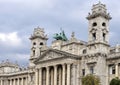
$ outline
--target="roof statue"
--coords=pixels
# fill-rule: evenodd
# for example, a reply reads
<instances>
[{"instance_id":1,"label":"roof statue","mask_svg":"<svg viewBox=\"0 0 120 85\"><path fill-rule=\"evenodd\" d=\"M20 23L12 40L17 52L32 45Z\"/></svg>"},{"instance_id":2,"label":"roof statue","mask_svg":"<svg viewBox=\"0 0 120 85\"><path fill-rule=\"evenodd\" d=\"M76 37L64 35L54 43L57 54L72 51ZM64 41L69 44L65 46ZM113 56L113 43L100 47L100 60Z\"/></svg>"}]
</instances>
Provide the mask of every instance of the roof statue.
<instances>
[{"instance_id":1,"label":"roof statue","mask_svg":"<svg viewBox=\"0 0 120 85\"><path fill-rule=\"evenodd\" d=\"M75 32L72 32L71 37L72 38L76 37L75 36Z\"/></svg>"},{"instance_id":2,"label":"roof statue","mask_svg":"<svg viewBox=\"0 0 120 85\"><path fill-rule=\"evenodd\" d=\"M64 30L61 30L61 33L57 34L59 33L55 33L53 37L54 39L58 40L67 41L68 40L64 32Z\"/></svg>"}]
</instances>

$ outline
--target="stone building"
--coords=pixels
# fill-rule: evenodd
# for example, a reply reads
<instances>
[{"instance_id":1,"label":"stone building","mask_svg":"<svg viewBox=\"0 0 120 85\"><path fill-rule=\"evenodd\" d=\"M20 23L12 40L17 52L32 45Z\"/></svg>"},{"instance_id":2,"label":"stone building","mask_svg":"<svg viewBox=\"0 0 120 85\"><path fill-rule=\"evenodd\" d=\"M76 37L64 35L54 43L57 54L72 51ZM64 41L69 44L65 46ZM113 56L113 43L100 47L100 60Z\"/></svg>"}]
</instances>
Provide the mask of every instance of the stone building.
<instances>
[{"instance_id":1,"label":"stone building","mask_svg":"<svg viewBox=\"0 0 120 85\"><path fill-rule=\"evenodd\" d=\"M83 41L75 38L75 33L73 32L70 39L66 41L58 39L59 40L54 40L51 45L52 46L47 47L47 39L48 41L47 34L46 36L43 28L35 28L33 33L30 38L31 42L31 52L29 61L29 65L27 69L22 69L16 64L14 64L8 61L0 63L0 85L82 85L81 82L81 78L87 74L91 74L99 76L101 85L109 85L110 80L115 77L120 77L120 46L116 45L115 47L111 47L109 43L109 20L111 20L111 17L109 13L107 13L106 5L103 4L99 2L98 4L93 5L91 13L88 13L87 20L89 21L88 30L88 42Z\"/></svg>"}]
</instances>

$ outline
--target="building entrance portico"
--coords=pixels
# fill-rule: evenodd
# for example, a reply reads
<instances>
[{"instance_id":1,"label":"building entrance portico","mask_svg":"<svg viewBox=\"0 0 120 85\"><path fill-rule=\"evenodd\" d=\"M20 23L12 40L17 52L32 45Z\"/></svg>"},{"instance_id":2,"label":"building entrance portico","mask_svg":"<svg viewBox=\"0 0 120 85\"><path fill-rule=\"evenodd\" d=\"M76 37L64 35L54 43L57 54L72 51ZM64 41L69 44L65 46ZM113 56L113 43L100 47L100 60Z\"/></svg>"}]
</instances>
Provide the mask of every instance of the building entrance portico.
<instances>
[{"instance_id":1,"label":"building entrance portico","mask_svg":"<svg viewBox=\"0 0 120 85\"><path fill-rule=\"evenodd\" d=\"M70 75L71 65L73 64L62 64L64 65L60 64L58 65L45 67L37 68L36 71L35 75L36 73L36 79L35 77L36 81L36 85L70 85L70 77L71 73Z\"/></svg>"}]
</instances>

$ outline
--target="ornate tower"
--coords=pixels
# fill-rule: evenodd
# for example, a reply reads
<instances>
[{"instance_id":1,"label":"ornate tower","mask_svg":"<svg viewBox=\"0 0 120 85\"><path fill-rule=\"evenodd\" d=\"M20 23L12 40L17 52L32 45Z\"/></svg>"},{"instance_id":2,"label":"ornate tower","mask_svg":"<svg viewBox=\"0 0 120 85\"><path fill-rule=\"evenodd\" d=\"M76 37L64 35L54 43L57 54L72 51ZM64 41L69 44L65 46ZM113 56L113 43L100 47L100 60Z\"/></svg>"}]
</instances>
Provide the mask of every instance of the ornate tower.
<instances>
[{"instance_id":1,"label":"ornate tower","mask_svg":"<svg viewBox=\"0 0 120 85\"><path fill-rule=\"evenodd\" d=\"M46 43L48 39L47 36L47 34L46 36L43 28L36 27L38 28L35 28L33 33L30 38L31 42L31 49L30 62L30 66L34 66L34 65L33 61L41 55L42 48L43 50L46 46Z\"/></svg>"},{"instance_id":2,"label":"ornate tower","mask_svg":"<svg viewBox=\"0 0 120 85\"><path fill-rule=\"evenodd\" d=\"M110 49L109 42L109 21L111 18L111 16L107 12L106 5L105 5L100 2L97 4L93 5L92 9L92 13L89 13L87 17L87 18L89 22L89 37L87 49L88 54L89 58L88 56L85 60L87 59L88 60L86 64L86 69L88 69L87 72L87 74L91 73L96 75L99 76L101 84L102 85L108 85L108 79L107 81L108 77L108 71L107 73L108 69L106 67L106 61L107 55L109 52L109 47Z\"/></svg>"},{"instance_id":3,"label":"ornate tower","mask_svg":"<svg viewBox=\"0 0 120 85\"><path fill-rule=\"evenodd\" d=\"M111 19L111 15L110 17L109 13L107 13L106 5L102 4L101 3L100 1L98 4L93 5L92 9L92 13L89 13L87 17L87 18L89 22L89 34L88 47L92 49L93 51L94 49L94 52L106 52L108 51L109 43L109 20ZM89 49L90 53L94 53L91 51ZM102 46L102 50L101 48Z\"/></svg>"}]
</instances>

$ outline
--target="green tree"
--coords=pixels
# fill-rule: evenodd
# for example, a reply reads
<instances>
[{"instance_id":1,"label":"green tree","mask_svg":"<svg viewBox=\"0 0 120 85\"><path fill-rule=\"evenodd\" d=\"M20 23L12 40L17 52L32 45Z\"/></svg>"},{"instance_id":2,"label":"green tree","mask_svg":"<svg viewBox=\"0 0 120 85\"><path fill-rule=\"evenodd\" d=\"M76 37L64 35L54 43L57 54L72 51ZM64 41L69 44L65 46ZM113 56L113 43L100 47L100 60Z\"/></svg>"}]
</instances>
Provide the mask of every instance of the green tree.
<instances>
[{"instance_id":1,"label":"green tree","mask_svg":"<svg viewBox=\"0 0 120 85\"><path fill-rule=\"evenodd\" d=\"M120 85L120 80L117 76L116 78L113 78L110 83L110 85Z\"/></svg>"},{"instance_id":2,"label":"green tree","mask_svg":"<svg viewBox=\"0 0 120 85\"><path fill-rule=\"evenodd\" d=\"M91 74L87 75L86 76L82 78L82 85L100 85L100 79L98 77Z\"/></svg>"}]
</instances>

